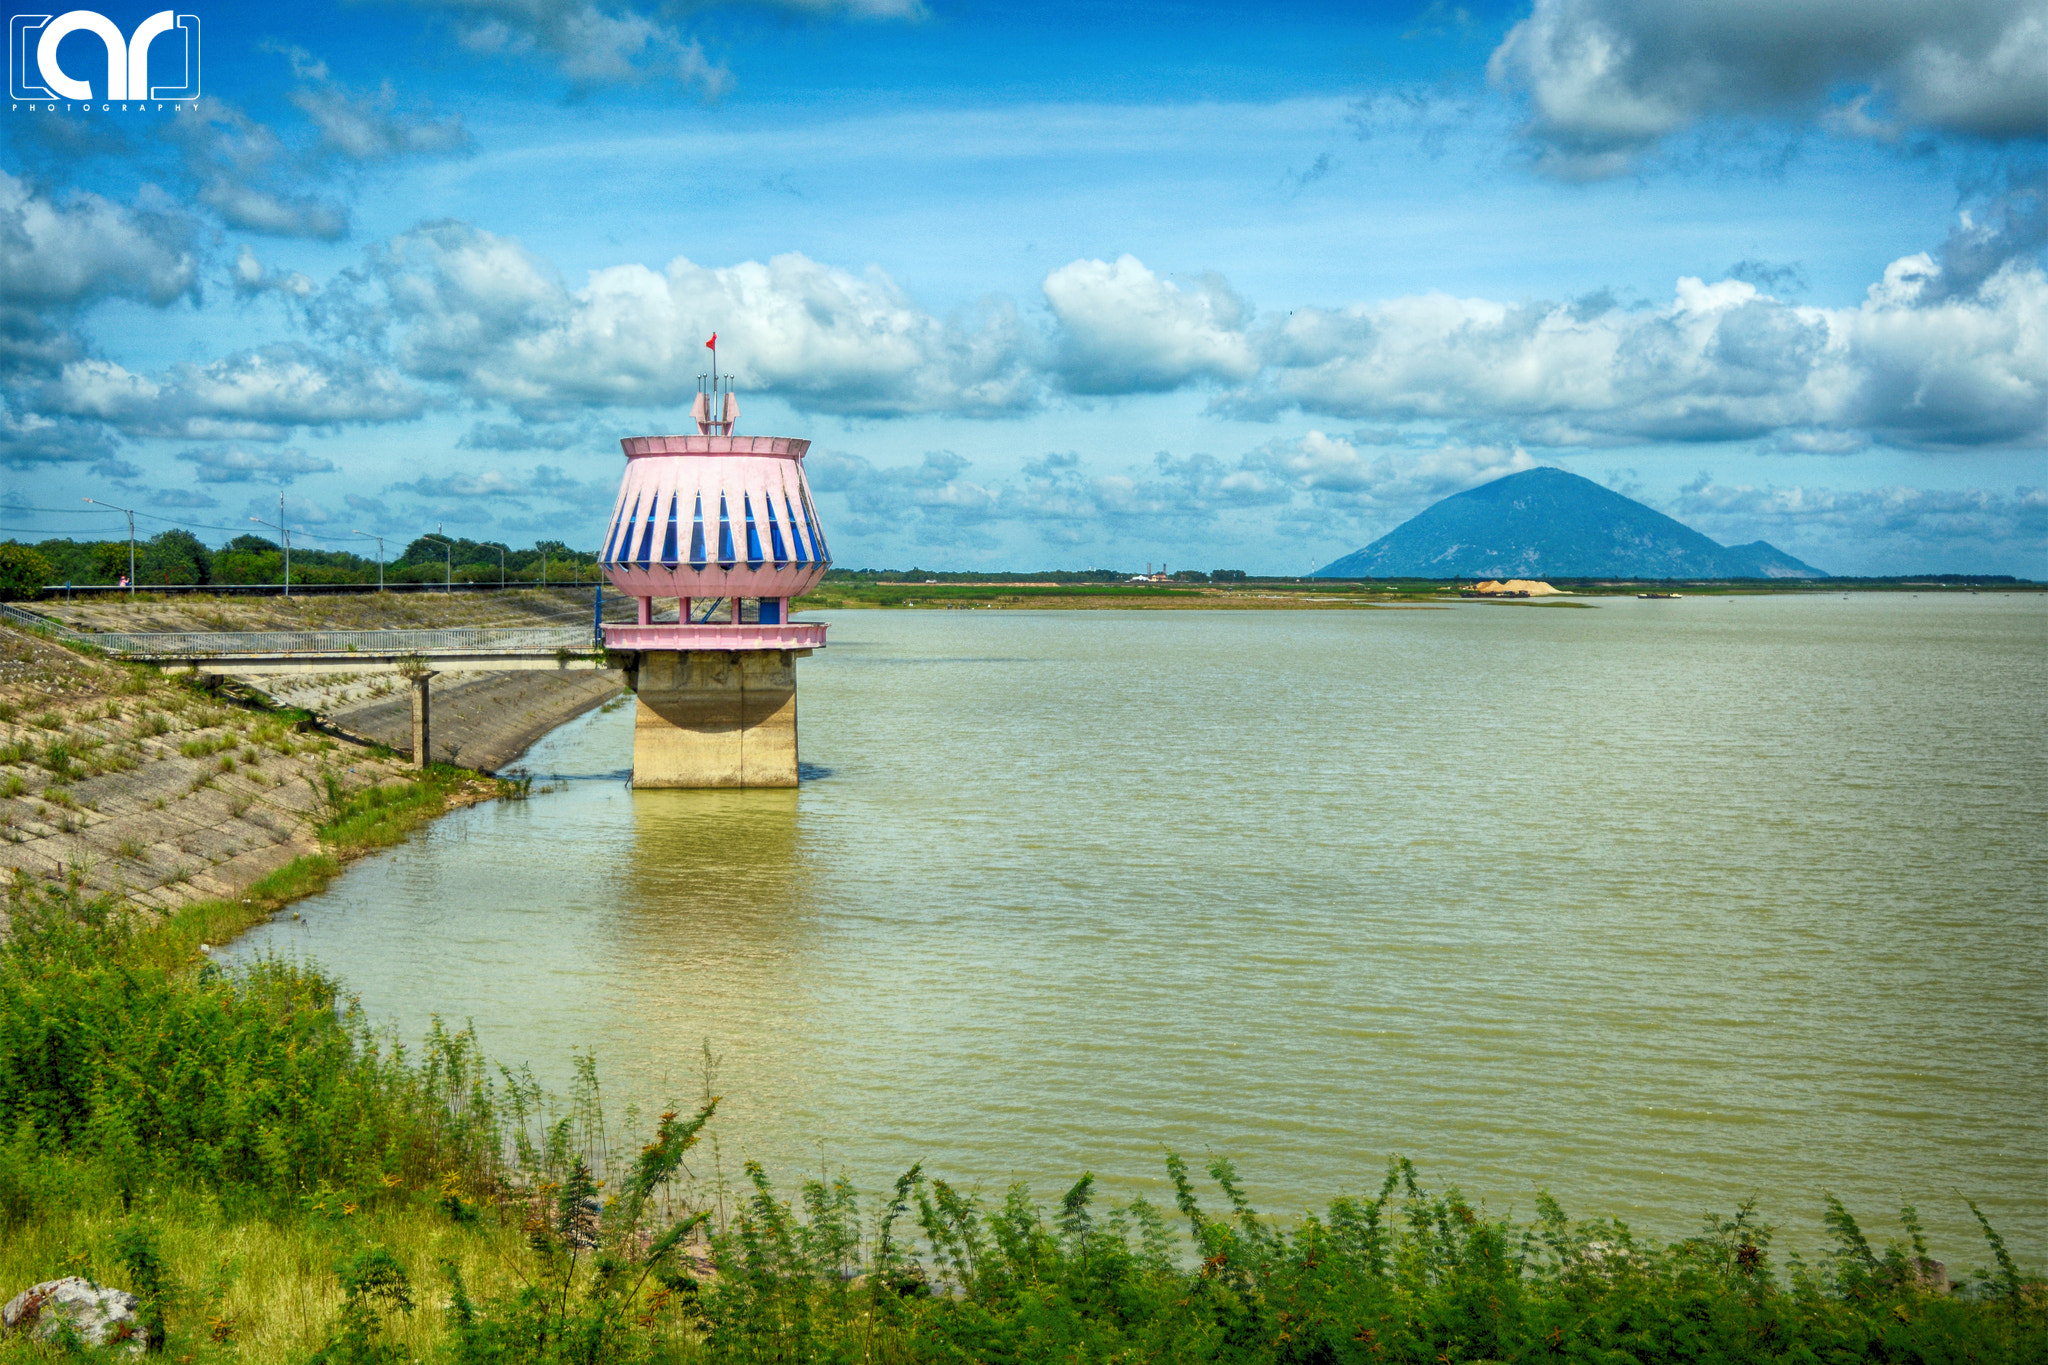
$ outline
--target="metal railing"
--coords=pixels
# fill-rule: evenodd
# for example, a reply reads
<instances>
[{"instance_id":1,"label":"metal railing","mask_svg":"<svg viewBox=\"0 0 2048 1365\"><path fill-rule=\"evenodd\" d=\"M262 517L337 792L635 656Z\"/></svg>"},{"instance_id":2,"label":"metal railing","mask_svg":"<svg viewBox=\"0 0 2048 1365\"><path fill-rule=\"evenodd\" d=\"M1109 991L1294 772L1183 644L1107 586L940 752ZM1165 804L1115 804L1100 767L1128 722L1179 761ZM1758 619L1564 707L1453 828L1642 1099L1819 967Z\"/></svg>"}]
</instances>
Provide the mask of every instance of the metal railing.
<instances>
[{"instance_id":1,"label":"metal railing","mask_svg":"<svg viewBox=\"0 0 2048 1365\"><path fill-rule=\"evenodd\" d=\"M185 656L309 653L426 654L453 651L484 651L527 652L566 649L580 651L593 647L589 627L540 627L536 628L439 628L435 629L97 633L79 638L110 653Z\"/></svg>"},{"instance_id":2,"label":"metal railing","mask_svg":"<svg viewBox=\"0 0 2048 1365\"><path fill-rule=\"evenodd\" d=\"M60 633L68 633L67 628L55 621L34 612L5 603L0 603L0 618L22 625L39 629L51 630Z\"/></svg>"},{"instance_id":3,"label":"metal railing","mask_svg":"<svg viewBox=\"0 0 2048 1365\"><path fill-rule=\"evenodd\" d=\"M437 578L431 582L391 581L381 588L375 583L292 583L290 597L422 593L483 593L525 591L593 591L598 584L587 578L542 584L536 581L512 580L504 583L476 581L447 584ZM44 589L48 598L90 600L106 596L154 595L168 597L187 595L229 597L287 595L281 584L155 584L139 582L129 587L113 584L47 584Z\"/></svg>"},{"instance_id":4,"label":"metal railing","mask_svg":"<svg viewBox=\"0 0 2048 1365\"><path fill-rule=\"evenodd\" d=\"M0 604L0 618L45 632L62 640L118 655L139 655L153 658L292 653L347 654L426 654L449 651L526 653L565 650L581 652L595 648L590 626L343 630L164 632L79 632L41 614L8 604Z\"/></svg>"}]
</instances>

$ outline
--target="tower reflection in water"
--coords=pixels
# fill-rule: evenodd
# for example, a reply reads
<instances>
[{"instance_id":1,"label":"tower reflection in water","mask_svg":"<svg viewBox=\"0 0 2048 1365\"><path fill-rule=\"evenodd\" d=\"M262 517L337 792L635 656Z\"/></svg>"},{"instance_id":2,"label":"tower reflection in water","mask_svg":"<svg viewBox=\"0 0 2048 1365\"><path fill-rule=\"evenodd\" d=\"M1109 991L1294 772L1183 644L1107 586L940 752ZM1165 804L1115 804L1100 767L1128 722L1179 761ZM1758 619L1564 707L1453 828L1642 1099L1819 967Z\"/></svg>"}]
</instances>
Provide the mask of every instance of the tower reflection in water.
<instances>
[{"instance_id":1,"label":"tower reflection in water","mask_svg":"<svg viewBox=\"0 0 2048 1365\"><path fill-rule=\"evenodd\" d=\"M615 981L622 1013L637 1019L647 1034L632 1045L600 1050L608 1090L643 1106L692 1102L704 1090L706 1056L716 1059L712 1085L724 1097L715 1129L723 1152L762 1156L777 1162L803 1158L802 1133L825 1067L809 968L822 950L812 871L803 846L799 791L794 788L632 792L633 842L618 882L620 899L613 917ZM613 1051L626 1071L605 1067L603 1051Z\"/></svg>"}]
</instances>

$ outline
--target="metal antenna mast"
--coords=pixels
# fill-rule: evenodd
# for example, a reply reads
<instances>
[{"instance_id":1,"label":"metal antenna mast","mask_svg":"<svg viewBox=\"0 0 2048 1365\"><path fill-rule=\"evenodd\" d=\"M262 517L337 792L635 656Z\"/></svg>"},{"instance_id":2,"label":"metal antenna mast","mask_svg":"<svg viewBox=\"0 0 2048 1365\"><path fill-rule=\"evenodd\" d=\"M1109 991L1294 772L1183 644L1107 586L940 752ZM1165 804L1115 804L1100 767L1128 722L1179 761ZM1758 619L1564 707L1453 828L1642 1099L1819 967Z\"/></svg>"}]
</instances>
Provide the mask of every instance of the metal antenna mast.
<instances>
[{"instance_id":1,"label":"metal antenna mast","mask_svg":"<svg viewBox=\"0 0 2048 1365\"><path fill-rule=\"evenodd\" d=\"M729 436L734 433L737 417L737 405L733 398L731 384L719 372L717 346L718 337L715 331L704 344L712 353L710 375L698 375L698 394L693 411L699 434Z\"/></svg>"}]
</instances>

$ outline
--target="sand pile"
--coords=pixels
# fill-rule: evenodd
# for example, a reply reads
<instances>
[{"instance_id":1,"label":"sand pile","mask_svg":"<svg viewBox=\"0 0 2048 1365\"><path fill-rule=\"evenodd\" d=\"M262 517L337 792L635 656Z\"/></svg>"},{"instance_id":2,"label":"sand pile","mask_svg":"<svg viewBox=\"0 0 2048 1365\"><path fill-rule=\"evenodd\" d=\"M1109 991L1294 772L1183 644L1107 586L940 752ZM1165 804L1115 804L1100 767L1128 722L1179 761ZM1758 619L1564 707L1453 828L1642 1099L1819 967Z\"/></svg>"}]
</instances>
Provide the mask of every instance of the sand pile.
<instances>
[{"instance_id":1,"label":"sand pile","mask_svg":"<svg viewBox=\"0 0 2048 1365\"><path fill-rule=\"evenodd\" d=\"M1479 584L1469 591L1482 596L1535 596L1562 595L1553 586L1544 581L1534 580L1511 579L1506 581L1487 581Z\"/></svg>"}]
</instances>

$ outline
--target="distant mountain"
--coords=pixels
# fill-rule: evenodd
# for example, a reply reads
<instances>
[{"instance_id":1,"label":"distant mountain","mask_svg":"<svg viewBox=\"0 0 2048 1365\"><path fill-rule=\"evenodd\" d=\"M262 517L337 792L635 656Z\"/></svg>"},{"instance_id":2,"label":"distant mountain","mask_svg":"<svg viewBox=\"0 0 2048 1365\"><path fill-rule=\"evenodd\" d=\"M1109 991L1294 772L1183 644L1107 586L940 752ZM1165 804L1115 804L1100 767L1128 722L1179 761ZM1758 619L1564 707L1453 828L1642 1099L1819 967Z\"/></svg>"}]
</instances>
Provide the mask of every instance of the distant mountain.
<instances>
[{"instance_id":1,"label":"distant mountain","mask_svg":"<svg viewBox=\"0 0 2048 1365\"><path fill-rule=\"evenodd\" d=\"M1761 541L1727 548L1664 514L1565 470L1545 467L1510 475L1442 500L1369 545L1318 570L1315 577L1530 578L1563 577L1630 578L1825 578L1830 576Z\"/></svg>"}]
</instances>

